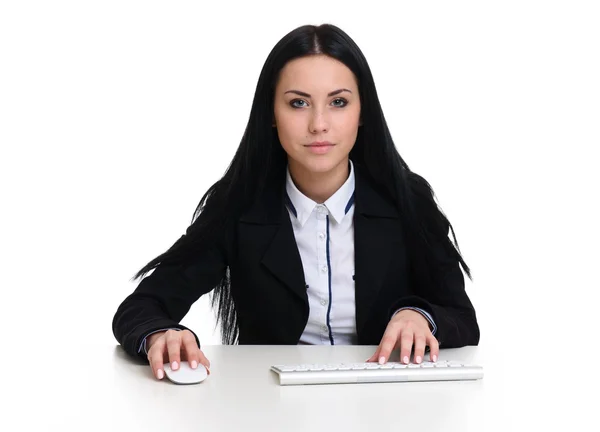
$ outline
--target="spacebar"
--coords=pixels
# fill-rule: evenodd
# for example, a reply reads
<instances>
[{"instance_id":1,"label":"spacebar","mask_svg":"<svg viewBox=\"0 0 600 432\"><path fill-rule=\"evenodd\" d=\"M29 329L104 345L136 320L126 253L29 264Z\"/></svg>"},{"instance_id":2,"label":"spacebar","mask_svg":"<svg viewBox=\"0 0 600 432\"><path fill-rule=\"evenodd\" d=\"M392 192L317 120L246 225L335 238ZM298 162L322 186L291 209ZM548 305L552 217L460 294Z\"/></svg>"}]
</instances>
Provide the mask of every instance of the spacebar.
<instances>
[{"instance_id":1,"label":"spacebar","mask_svg":"<svg viewBox=\"0 0 600 432\"><path fill-rule=\"evenodd\" d=\"M388 375L368 375L370 376L363 375L359 375L356 382L362 383L367 383L372 382L370 383L387 382L404 382L408 381L408 377L405 375L396 375L392 376Z\"/></svg>"}]
</instances>

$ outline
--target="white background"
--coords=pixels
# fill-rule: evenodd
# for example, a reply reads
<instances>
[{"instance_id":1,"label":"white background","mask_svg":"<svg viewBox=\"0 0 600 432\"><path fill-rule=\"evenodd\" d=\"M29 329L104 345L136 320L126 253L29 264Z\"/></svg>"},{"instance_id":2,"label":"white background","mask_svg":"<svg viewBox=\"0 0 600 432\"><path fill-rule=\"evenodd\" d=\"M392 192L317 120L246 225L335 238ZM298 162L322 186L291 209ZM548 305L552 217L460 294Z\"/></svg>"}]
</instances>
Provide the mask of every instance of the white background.
<instances>
[{"instance_id":1,"label":"white background","mask_svg":"<svg viewBox=\"0 0 600 432\"><path fill-rule=\"evenodd\" d=\"M110 323L118 305L137 286L129 280L137 270L172 244L185 230L203 193L224 173L240 141L247 122L258 76L268 53L281 37L299 25L329 22L338 25L356 41L369 62L393 140L410 167L431 182L441 206L453 224L461 248L475 278L466 288L478 311L486 360L496 365L499 403L504 403L513 426L559 425L586 426L597 392L583 398L584 391L595 385L589 364L597 361L598 242L599 232L597 148L600 143L600 15L597 1L510 1L344 2L332 1L219 3L138 1L0 2L0 241L3 343L2 350L12 395L27 398L36 391L19 387L13 370L36 370L40 379L62 373L60 366L84 361L98 349L116 345ZM182 323L195 330L204 344L220 344L207 296L196 302Z\"/></svg>"}]
</instances>

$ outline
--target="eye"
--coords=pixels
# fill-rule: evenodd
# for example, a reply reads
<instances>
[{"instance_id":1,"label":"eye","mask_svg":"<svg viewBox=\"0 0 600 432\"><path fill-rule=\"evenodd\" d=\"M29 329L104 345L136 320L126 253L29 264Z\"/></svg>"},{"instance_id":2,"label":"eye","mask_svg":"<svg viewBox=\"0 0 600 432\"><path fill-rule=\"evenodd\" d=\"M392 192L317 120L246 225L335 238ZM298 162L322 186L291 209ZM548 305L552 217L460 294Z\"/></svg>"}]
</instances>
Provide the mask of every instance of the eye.
<instances>
[{"instance_id":1,"label":"eye","mask_svg":"<svg viewBox=\"0 0 600 432\"><path fill-rule=\"evenodd\" d=\"M338 98L334 100L334 102L339 101L343 102L343 105L335 105L339 107L343 107L347 105L347 100L346 100L342 98Z\"/></svg>"},{"instance_id":2,"label":"eye","mask_svg":"<svg viewBox=\"0 0 600 432\"><path fill-rule=\"evenodd\" d=\"M300 102L305 103L305 101L303 100L297 99L290 101L290 105L295 108L301 108L302 106L295 105L295 103Z\"/></svg>"}]
</instances>

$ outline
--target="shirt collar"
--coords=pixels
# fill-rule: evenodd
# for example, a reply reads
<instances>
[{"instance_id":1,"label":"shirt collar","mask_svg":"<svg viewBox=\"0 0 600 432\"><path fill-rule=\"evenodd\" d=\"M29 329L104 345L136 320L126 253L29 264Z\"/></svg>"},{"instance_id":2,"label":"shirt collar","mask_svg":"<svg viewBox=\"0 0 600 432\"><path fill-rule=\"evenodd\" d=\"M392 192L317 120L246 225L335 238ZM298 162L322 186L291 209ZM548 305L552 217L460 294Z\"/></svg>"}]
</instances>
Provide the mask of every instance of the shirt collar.
<instances>
[{"instance_id":1,"label":"shirt collar","mask_svg":"<svg viewBox=\"0 0 600 432\"><path fill-rule=\"evenodd\" d=\"M323 204L328 210L331 216L335 219L336 223L341 223L343 219L354 203L355 181L354 165L349 159L349 176L343 185L327 200ZM290 174L288 165L286 172L286 202L290 209L303 227L315 208L318 204L298 190L293 181Z\"/></svg>"}]
</instances>

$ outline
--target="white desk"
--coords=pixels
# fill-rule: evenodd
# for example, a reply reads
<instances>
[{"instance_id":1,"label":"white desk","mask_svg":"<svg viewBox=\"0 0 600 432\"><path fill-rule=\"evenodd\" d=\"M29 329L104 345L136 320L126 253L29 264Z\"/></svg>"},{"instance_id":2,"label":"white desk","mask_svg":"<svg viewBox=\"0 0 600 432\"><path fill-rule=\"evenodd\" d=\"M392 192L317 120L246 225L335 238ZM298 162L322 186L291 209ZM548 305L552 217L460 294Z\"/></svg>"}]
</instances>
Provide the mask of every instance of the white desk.
<instances>
[{"instance_id":1,"label":"white desk","mask_svg":"<svg viewBox=\"0 0 600 432\"><path fill-rule=\"evenodd\" d=\"M97 351L97 356L81 355L85 363L75 363L72 369L80 378L49 385L51 389L61 388L60 395L46 399L46 420L37 417L36 424L45 430L160 431L319 431L338 432L386 430L411 431L482 431L485 423L497 421L496 414L501 415L502 407L494 403L499 397L493 378L487 381L485 363L481 361L481 348L473 347L441 351L440 359L463 360L484 365L484 379L479 381L321 385L317 386L278 386L277 375L268 369L273 364L327 362L361 362L373 354L376 346L204 346L203 350L211 362L211 375L201 384L184 386L171 383L166 377L160 381L153 377L149 366L131 359L119 345ZM394 361L399 360L395 351Z\"/></svg>"}]
</instances>

